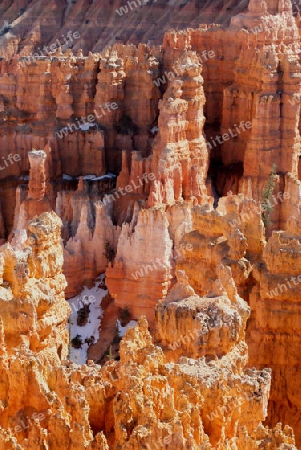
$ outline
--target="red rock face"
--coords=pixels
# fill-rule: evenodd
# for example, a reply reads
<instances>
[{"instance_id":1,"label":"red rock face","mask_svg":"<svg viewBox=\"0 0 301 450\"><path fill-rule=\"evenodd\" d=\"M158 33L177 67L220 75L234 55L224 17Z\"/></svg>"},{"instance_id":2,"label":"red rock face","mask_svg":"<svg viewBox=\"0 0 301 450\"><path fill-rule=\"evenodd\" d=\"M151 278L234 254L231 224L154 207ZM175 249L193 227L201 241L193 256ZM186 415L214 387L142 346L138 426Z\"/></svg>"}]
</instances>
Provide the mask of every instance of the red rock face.
<instances>
[{"instance_id":1,"label":"red rock face","mask_svg":"<svg viewBox=\"0 0 301 450\"><path fill-rule=\"evenodd\" d=\"M294 19L289 0L250 0L247 10L244 2L224 2L221 10L219 2L174 2L172 7L160 1L118 14L123 2L79 1L65 7L57 2L24 2L18 12L15 2L5 1L0 7L5 21L20 16L0 38L2 60L0 64L0 145L4 168L0 170L0 238L11 242L1 247L4 281L13 287L4 289L2 302L10 301L8 309L2 316L6 356L5 377L14 379L19 368L7 369L13 347L23 340L32 352L40 351L46 338L54 353L66 355L65 315L59 315L57 339L49 328L48 320L56 325L54 309L44 318L45 298L26 306L26 320L9 323L15 306L20 307L45 276L52 287L57 282L59 299L72 297L101 273L106 273L106 283L114 302L107 317L116 322L115 311L126 310L134 320L146 315L137 328L138 341L131 330L121 347L121 363L114 362L102 369L100 401L87 397L91 415L70 410L64 399L63 409L86 428L80 444L90 449L139 448L149 440L135 426L141 420L135 400L143 398L143 414L154 423L150 437L158 437L164 422L176 424L183 407L188 412L177 432L181 440L170 443L173 449L203 445L207 448L224 448L231 438L238 449L266 447L265 438L280 450L282 444L294 449L292 430L275 425L280 421L294 427L298 446L301 441L299 388L301 377L299 354L301 327L299 307L300 187L300 18ZM202 389L189 393L199 399L203 410L193 415L194 401L165 396L162 402L168 412L164 417L147 406L145 396L131 388L131 378L122 375L115 384L106 385L111 372L127 366L133 347L141 378L148 369L158 384L167 391L198 383L198 371L202 372ZM80 38L73 37L73 51L57 49L53 56L35 56L34 62L26 59L39 45L48 44L70 30L79 32ZM61 366L59 399L72 392L71 382L83 383L85 370L91 383L99 368L75 370L74 376ZM233 409L224 398L238 395L235 376L261 399ZM54 441L39 436L39 444L56 446L67 422L65 418L58 425L56 417L48 417L46 430L58 430ZM38 244L31 257L25 248L29 220L32 234L38 233ZM42 396L42 386L36 389L45 410L58 408ZM11 406L0 425L5 427L17 410ZM231 419L220 408L214 421L207 418L226 403ZM53 216L55 210L55 236L46 237ZM191 26L186 31L167 30L174 24ZM170 361L180 365L167 377ZM58 253L59 263L54 265L55 254L50 249L52 242ZM261 423L265 419L275 430L263 430ZM65 440L65 448L74 448L75 431L70 442ZM30 431L30 443L43 431ZM7 442L13 438L0 432L0 441ZM208 372L212 383L214 394L205 381ZM148 324L155 339L155 347L147 330ZM47 375L45 383L54 386L53 380ZM15 324L23 337L15 336ZM11 154L21 157L10 163ZM61 365L54 354L52 364ZM264 368L272 368L271 378ZM48 24L41 25L46 13ZM59 246L60 227L63 249ZM61 265L67 281L62 280ZM247 364L260 372L246 369ZM45 269L49 260L51 273ZM121 28L116 37L117 22ZM42 214L43 222L35 221Z\"/></svg>"},{"instance_id":2,"label":"red rock face","mask_svg":"<svg viewBox=\"0 0 301 450\"><path fill-rule=\"evenodd\" d=\"M43 199L45 194L45 180L46 182L44 163L45 163L46 155L44 151L32 151L28 154L30 166L30 178L28 188L29 188L28 193L29 199L37 200L38 201Z\"/></svg>"}]
</instances>

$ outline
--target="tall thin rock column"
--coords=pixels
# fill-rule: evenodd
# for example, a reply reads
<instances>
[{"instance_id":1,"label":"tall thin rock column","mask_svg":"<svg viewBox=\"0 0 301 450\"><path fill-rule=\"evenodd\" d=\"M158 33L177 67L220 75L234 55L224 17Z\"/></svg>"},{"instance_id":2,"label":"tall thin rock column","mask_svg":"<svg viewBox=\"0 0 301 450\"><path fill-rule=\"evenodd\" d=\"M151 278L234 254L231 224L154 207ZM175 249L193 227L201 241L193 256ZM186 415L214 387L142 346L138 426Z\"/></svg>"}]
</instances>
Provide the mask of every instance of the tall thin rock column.
<instances>
[{"instance_id":1,"label":"tall thin rock column","mask_svg":"<svg viewBox=\"0 0 301 450\"><path fill-rule=\"evenodd\" d=\"M30 166L30 175L29 186L28 199L38 200L38 201L43 199L45 195L46 180L45 171L45 167L46 153L42 150L34 150L30 152L29 151L28 155Z\"/></svg>"}]
</instances>

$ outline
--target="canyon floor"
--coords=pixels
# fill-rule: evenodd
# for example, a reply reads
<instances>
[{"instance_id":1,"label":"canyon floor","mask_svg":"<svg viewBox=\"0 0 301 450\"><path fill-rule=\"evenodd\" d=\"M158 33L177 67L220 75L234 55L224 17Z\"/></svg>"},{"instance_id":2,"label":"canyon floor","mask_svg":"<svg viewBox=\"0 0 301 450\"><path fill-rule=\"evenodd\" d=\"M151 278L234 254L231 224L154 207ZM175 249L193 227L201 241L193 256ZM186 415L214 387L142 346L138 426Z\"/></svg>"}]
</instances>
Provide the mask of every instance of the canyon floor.
<instances>
[{"instance_id":1,"label":"canyon floor","mask_svg":"<svg viewBox=\"0 0 301 450\"><path fill-rule=\"evenodd\" d=\"M0 15L0 450L256 450L295 450L301 447L301 257L301 3L284 0L109 0L1 0Z\"/></svg>"}]
</instances>

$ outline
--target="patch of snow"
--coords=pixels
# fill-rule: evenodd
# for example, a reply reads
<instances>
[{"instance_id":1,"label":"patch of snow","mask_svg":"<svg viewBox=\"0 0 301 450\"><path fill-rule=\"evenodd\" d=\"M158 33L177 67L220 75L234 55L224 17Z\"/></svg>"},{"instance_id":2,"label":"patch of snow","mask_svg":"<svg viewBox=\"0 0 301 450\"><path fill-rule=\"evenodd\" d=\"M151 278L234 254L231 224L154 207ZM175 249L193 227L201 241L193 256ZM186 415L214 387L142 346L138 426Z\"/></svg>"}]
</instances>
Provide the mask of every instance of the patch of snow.
<instances>
[{"instance_id":1,"label":"patch of snow","mask_svg":"<svg viewBox=\"0 0 301 450\"><path fill-rule=\"evenodd\" d=\"M96 124L95 123L91 123L87 122L84 124L80 124L79 127L82 131L87 131L91 128L97 127L96 126Z\"/></svg>"},{"instance_id":2,"label":"patch of snow","mask_svg":"<svg viewBox=\"0 0 301 450\"><path fill-rule=\"evenodd\" d=\"M154 134L158 132L159 130L158 126L154 126L151 130L151 134Z\"/></svg>"},{"instance_id":3,"label":"patch of snow","mask_svg":"<svg viewBox=\"0 0 301 450\"><path fill-rule=\"evenodd\" d=\"M77 178L78 177L74 177L67 174L63 174L62 179L68 181L76 180Z\"/></svg>"},{"instance_id":4,"label":"patch of snow","mask_svg":"<svg viewBox=\"0 0 301 450\"><path fill-rule=\"evenodd\" d=\"M99 332L102 316L103 318L103 312L101 305L102 300L108 292L107 288L102 290L101 286L104 286L104 279L105 275L101 274L95 281L95 285L91 289L84 287L83 291L78 295L68 300L71 308L72 312L69 318L69 327L70 341L78 335L81 335L82 346L80 349L76 349L70 343L69 359L78 364L85 364L87 360L87 352L89 344L84 341L94 335L94 344L99 338ZM82 307L83 303L91 305L87 324L83 327L77 325L77 311Z\"/></svg>"},{"instance_id":5,"label":"patch of snow","mask_svg":"<svg viewBox=\"0 0 301 450\"><path fill-rule=\"evenodd\" d=\"M133 320L131 320L124 328L121 324L119 320L117 320L117 324L118 332L119 337L123 337L125 334L127 329L129 328L133 328L137 323L137 321Z\"/></svg>"},{"instance_id":6,"label":"patch of snow","mask_svg":"<svg viewBox=\"0 0 301 450\"><path fill-rule=\"evenodd\" d=\"M117 175L111 173L107 173L107 174L101 176L97 176L94 174L86 175L82 176L83 180L87 180L96 181L108 179L113 179L117 178ZM81 177L75 176L71 176L67 174L63 174L62 177L62 179L68 181L77 180ZM29 175L28 178L25 178L29 180Z\"/></svg>"},{"instance_id":7,"label":"patch of snow","mask_svg":"<svg viewBox=\"0 0 301 450\"><path fill-rule=\"evenodd\" d=\"M84 180L94 180L96 176L95 174L90 174L92 175L85 175L81 178Z\"/></svg>"},{"instance_id":8,"label":"patch of snow","mask_svg":"<svg viewBox=\"0 0 301 450\"><path fill-rule=\"evenodd\" d=\"M112 179L117 178L117 175L110 173L100 176L96 177L91 181L97 181L107 179Z\"/></svg>"}]
</instances>

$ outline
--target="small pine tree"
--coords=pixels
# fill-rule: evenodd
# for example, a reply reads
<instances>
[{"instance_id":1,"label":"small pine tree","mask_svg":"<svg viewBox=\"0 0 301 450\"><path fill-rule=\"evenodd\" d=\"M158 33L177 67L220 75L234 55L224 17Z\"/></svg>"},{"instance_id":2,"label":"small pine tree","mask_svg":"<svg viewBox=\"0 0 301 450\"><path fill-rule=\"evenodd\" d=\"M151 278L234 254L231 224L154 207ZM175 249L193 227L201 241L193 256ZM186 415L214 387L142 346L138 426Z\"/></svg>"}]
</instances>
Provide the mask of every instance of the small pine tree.
<instances>
[{"instance_id":1,"label":"small pine tree","mask_svg":"<svg viewBox=\"0 0 301 450\"><path fill-rule=\"evenodd\" d=\"M265 228L266 230L270 224L269 218L274 206L274 205L271 204L270 200L274 191L276 183L276 170L277 168L275 163L273 163L272 166L272 170L262 193L262 201L261 205L263 209L262 212L262 218Z\"/></svg>"},{"instance_id":2,"label":"small pine tree","mask_svg":"<svg viewBox=\"0 0 301 450\"><path fill-rule=\"evenodd\" d=\"M77 334L71 341L71 344L73 348L78 349L82 348L82 344L83 344L82 342L81 335Z\"/></svg>"},{"instance_id":3,"label":"small pine tree","mask_svg":"<svg viewBox=\"0 0 301 450\"><path fill-rule=\"evenodd\" d=\"M124 326L130 321L131 315L130 311L128 307L129 306L125 306L120 312L120 318L122 326Z\"/></svg>"},{"instance_id":4,"label":"small pine tree","mask_svg":"<svg viewBox=\"0 0 301 450\"><path fill-rule=\"evenodd\" d=\"M114 351L113 353L112 345L110 345L108 353L106 356L109 361L114 360L115 358Z\"/></svg>"},{"instance_id":5,"label":"small pine tree","mask_svg":"<svg viewBox=\"0 0 301 450\"><path fill-rule=\"evenodd\" d=\"M114 249L111 245L109 241L106 241L105 244L105 252L102 254L110 261L108 262L113 262L115 258L116 254L115 250Z\"/></svg>"}]
</instances>

